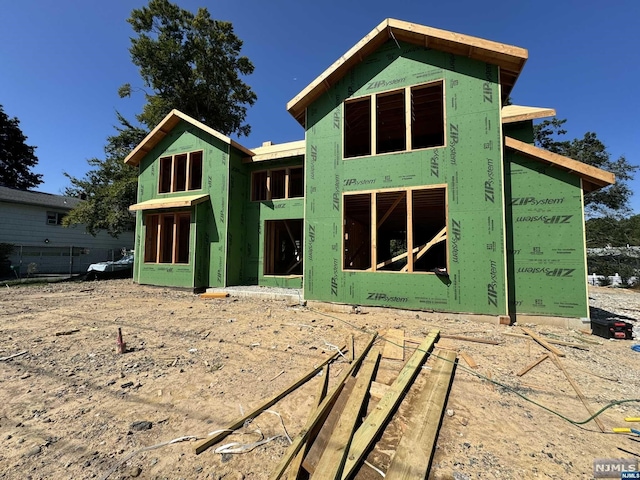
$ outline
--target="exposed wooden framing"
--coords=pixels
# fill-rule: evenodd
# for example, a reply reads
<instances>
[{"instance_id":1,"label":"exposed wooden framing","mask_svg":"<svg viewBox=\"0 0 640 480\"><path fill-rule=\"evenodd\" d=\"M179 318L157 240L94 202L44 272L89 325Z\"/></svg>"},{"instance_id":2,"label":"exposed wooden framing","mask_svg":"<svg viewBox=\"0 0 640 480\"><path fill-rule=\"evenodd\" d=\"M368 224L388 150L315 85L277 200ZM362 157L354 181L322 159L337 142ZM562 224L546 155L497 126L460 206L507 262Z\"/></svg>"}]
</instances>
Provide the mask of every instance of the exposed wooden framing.
<instances>
[{"instance_id":1,"label":"exposed wooden framing","mask_svg":"<svg viewBox=\"0 0 640 480\"><path fill-rule=\"evenodd\" d=\"M210 196L209 194L199 194L197 195L180 196L165 198L159 198L138 203L130 206L128 210L132 211L158 209L166 209L173 208L190 207L209 200Z\"/></svg>"},{"instance_id":2,"label":"exposed wooden framing","mask_svg":"<svg viewBox=\"0 0 640 480\"><path fill-rule=\"evenodd\" d=\"M162 241L161 243L162 237L161 238L162 226L162 215L158 215L157 235L156 244L156 259L155 263L160 263L161 257L162 259L161 251Z\"/></svg>"},{"instance_id":3,"label":"exposed wooden framing","mask_svg":"<svg viewBox=\"0 0 640 480\"><path fill-rule=\"evenodd\" d=\"M431 462L455 370L456 360L456 353L436 350L434 354L435 360L427 379L428 384L421 390L414 402L414 414L409 423L408 427L399 443L391 463L385 475L385 480L395 480L400 479L411 480L427 478L429 466Z\"/></svg>"},{"instance_id":4,"label":"exposed wooden framing","mask_svg":"<svg viewBox=\"0 0 640 480\"><path fill-rule=\"evenodd\" d=\"M420 370L420 366L423 364L438 338L439 332L436 330L432 330L407 362L392 385L373 411L369 414L354 436L345 464L342 479L345 480L351 477L378 435L385 426L411 384Z\"/></svg>"},{"instance_id":5,"label":"exposed wooden framing","mask_svg":"<svg viewBox=\"0 0 640 480\"><path fill-rule=\"evenodd\" d=\"M411 87L407 87L405 90L405 129L405 138L406 136L405 149L407 151L412 151L412 94Z\"/></svg>"},{"instance_id":6,"label":"exposed wooden framing","mask_svg":"<svg viewBox=\"0 0 640 480\"><path fill-rule=\"evenodd\" d=\"M271 183L271 170L268 170L267 173L266 189L267 191L267 201L271 201L272 200Z\"/></svg>"},{"instance_id":7,"label":"exposed wooden framing","mask_svg":"<svg viewBox=\"0 0 640 480\"><path fill-rule=\"evenodd\" d=\"M370 98L370 104L371 126L370 151L372 156L377 154L377 104L376 95L372 95ZM343 126L344 129L344 123Z\"/></svg>"},{"instance_id":8,"label":"exposed wooden framing","mask_svg":"<svg viewBox=\"0 0 640 480\"><path fill-rule=\"evenodd\" d=\"M303 462L305 455L309 448L309 440L304 447L300 450L290 465L287 471L287 476L288 480L296 480ZM316 407L320 406L326 395L328 390L329 370L328 364L323 370L324 374L317 397ZM313 411L311 411L309 419L313 415ZM312 438L308 439L312 441Z\"/></svg>"},{"instance_id":9,"label":"exposed wooden framing","mask_svg":"<svg viewBox=\"0 0 640 480\"><path fill-rule=\"evenodd\" d=\"M561 351L555 347L535 333L529 329L521 326L522 331L523 331L528 335L536 342L544 348L558 356L563 357L566 355Z\"/></svg>"},{"instance_id":10,"label":"exposed wooden framing","mask_svg":"<svg viewBox=\"0 0 640 480\"><path fill-rule=\"evenodd\" d=\"M399 254L396 256L384 261L377 264L378 269L390 264L391 264L399 260L408 256L408 252L404 252L404 253ZM413 249L412 253L416 253L420 250L421 246L420 246L413 248Z\"/></svg>"},{"instance_id":11,"label":"exposed wooden framing","mask_svg":"<svg viewBox=\"0 0 640 480\"><path fill-rule=\"evenodd\" d=\"M406 210L407 214L406 219L406 235L407 259L407 263L403 269L400 271L404 271L405 267L409 272L414 272L414 260L416 260L420 257L414 259L413 250L413 242L414 238L413 231L413 191L409 191L406 197ZM407 253L412 252L411 255Z\"/></svg>"},{"instance_id":12,"label":"exposed wooden framing","mask_svg":"<svg viewBox=\"0 0 640 480\"><path fill-rule=\"evenodd\" d=\"M384 333L385 343L383 353L383 357L387 359L398 360L404 360L404 330L390 328Z\"/></svg>"},{"instance_id":13,"label":"exposed wooden framing","mask_svg":"<svg viewBox=\"0 0 640 480\"><path fill-rule=\"evenodd\" d=\"M415 261L419 260L431 247L440 242L447 240L447 226L445 226L433 239L423 246L420 249L415 257ZM414 259L412 254L408 259L407 265L401 270L403 272L408 271L413 272L413 263ZM411 263L411 266L408 264Z\"/></svg>"},{"instance_id":14,"label":"exposed wooden framing","mask_svg":"<svg viewBox=\"0 0 640 480\"><path fill-rule=\"evenodd\" d=\"M252 163L271 160L289 158L306 155L306 144L305 140L300 140L298 141L288 142L280 144L264 145L261 147L253 148L252 151L255 155L246 157L243 159L243 163Z\"/></svg>"},{"instance_id":15,"label":"exposed wooden framing","mask_svg":"<svg viewBox=\"0 0 640 480\"><path fill-rule=\"evenodd\" d=\"M293 383L281 392L266 400L243 416L238 419L231 422L220 430L223 430L217 434L206 439L199 443L195 448L195 453L199 454L203 452L211 446L217 443L234 431L244 425L245 422L253 418L305 383L316 375L325 366L337 358L340 352L335 352L299 379ZM344 345L340 350L344 350Z\"/></svg>"},{"instance_id":16,"label":"exposed wooden framing","mask_svg":"<svg viewBox=\"0 0 640 480\"><path fill-rule=\"evenodd\" d=\"M571 385L578 396L589 413L589 414L593 416L595 412L594 411L587 400L574 380L569 374L560 360L555 354L548 354L549 357L557 367L557 368L561 370ZM605 431L605 427L601 420L597 416L592 420L594 420L599 428L603 434Z\"/></svg>"},{"instance_id":17,"label":"exposed wooden framing","mask_svg":"<svg viewBox=\"0 0 640 480\"><path fill-rule=\"evenodd\" d=\"M556 115L556 111L550 108L546 108L512 105L502 106L501 113L502 124L512 123L543 118L551 117Z\"/></svg>"},{"instance_id":18,"label":"exposed wooden framing","mask_svg":"<svg viewBox=\"0 0 640 480\"><path fill-rule=\"evenodd\" d=\"M378 269L377 264L377 192L374 190L371 194L371 260L371 271L375 271Z\"/></svg>"},{"instance_id":19,"label":"exposed wooden framing","mask_svg":"<svg viewBox=\"0 0 640 480\"><path fill-rule=\"evenodd\" d=\"M178 228L179 219L178 215L173 215L172 234L173 239L172 246L172 250L171 254L172 262L170 263L177 263L178 237L177 233L178 233L177 226Z\"/></svg>"},{"instance_id":20,"label":"exposed wooden framing","mask_svg":"<svg viewBox=\"0 0 640 480\"><path fill-rule=\"evenodd\" d=\"M374 349L370 353L358 373L355 385L348 399L336 426L312 477L322 479L334 479L340 477L359 417L380 359L380 349Z\"/></svg>"},{"instance_id":21,"label":"exposed wooden framing","mask_svg":"<svg viewBox=\"0 0 640 480\"><path fill-rule=\"evenodd\" d=\"M534 146L510 137L505 137L505 146L527 157L550 164L561 169L571 172L582 178L584 190L589 192L615 183L615 175L611 173L581 162L572 159Z\"/></svg>"},{"instance_id":22,"label":"exposed wooden framing","mask_svg":"<svg viewBox=\"0 0 640 480\"><path fill-rule=\"evenodd\" d=\"M407 197L407 192L408 191L404 190L399 192L400 193L397 199L393 203L387 210L383 216L377 223L376 228L381 227L388 218L393 212L400 202Z\"/></svg>"},{"instance_id":23,"label":"exposed wooden framing","mask_svg":"<svg viewBox=\"0 0 640 480\"><path fill-rule=\"evenodd\" d=\"M355 369L359 366L371 347L377 336L373 335L369 341L363 352L346 370L339 379L338 383L329 394L325 398L312 417L310 417L299 436L294 440L276 468L270 476L270 480L277 480L281 478L286 469L305 443L311 432L314 428L325 416L339 395L343 387L345 382L351 375Z\"/></svg>"},{"instance_id":24,"label":"exposed wooden framing","mask_svg":"<svg viewBox=\"0 0 640 480\"><path fill-rule=\"evenodd\" d=\"M526 366L515 375L519 376L523 376L535 367L541 363L549 357L549 355L545 353L541 356L528 365Z\"/></svg>"}]
</instances>

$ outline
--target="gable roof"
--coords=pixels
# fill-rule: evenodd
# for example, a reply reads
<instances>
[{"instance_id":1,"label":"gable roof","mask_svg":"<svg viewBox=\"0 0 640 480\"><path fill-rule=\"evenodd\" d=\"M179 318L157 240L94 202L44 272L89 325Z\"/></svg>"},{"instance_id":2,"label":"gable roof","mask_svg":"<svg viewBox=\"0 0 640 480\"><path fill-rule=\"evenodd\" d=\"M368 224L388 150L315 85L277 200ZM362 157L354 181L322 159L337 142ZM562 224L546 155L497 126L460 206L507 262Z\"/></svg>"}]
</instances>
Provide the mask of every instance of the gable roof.
<instances>
[{"instance_id":1,"label":"gable roof","mask_svg":"<svg viewBox=\"0 0 640 480\"><path fill-rule=\"evenodd\" d=\"M566 171L573 173L580 177L583 182L583 188L587 193L616 183L614 174L592 166L572 159L534 146L520 141L510 137L505 137L505 146L529 158L547 163Z\"/></svg>"},{"instance_id":2,"label":"gable roof","mask_svg":"<svg viewBox=\"0 0 640 480\"><path fill-rule=\"evenodd\" d=\"M247 155L252 156L253 152L212 128L174 108L169 114L168 113L165 117L132 151L125 159L124 162L133 166L137 166L140 162L165 136L171 132L174 127L183 121L195 126L201 130L206 132L224 142L240 150Z\"/></svg>"},{"instance_id":3,"label":"gable roof","mask_svg":"<svg viewBox=\"0 0 640 480\"><path fill-rule=\"evenodd\" d=\"M483 39L394 19L387 18L335 62L287 104L287 109L304 127L305 121L304 111L307 107L347 73L349 69L363 61L365 57L376 50L390 38L400 41L424 46L436 50L464 56L499 66L503 100L508 97L528 57L528 53L526 49Z\"/></svg>"},{"instance_id":4,"label":"gable roof","mask_svg":"<svg viewBox=\"0 0 640 480\"><path fill-rule=\"evenodd\" d=\"M4 202L40 206L56 209L70 210L83 201L74 197L69 197L41 192L14 189L8 187L0 186L0 202Z\"/></svg>"}]
</instances>

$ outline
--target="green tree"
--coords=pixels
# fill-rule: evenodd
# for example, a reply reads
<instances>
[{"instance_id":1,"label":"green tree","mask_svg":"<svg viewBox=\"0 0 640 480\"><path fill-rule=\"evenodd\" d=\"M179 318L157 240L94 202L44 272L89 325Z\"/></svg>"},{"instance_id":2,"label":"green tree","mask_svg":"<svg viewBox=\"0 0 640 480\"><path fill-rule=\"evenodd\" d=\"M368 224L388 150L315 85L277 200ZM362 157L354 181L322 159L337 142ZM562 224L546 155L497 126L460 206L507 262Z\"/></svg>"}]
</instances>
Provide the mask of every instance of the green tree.
<instances>
[{"instance_id":1,"label":"green tree","mask_svg":"<svg viewBox=\"0 0 640 480\"><path fill-rule=\"evenodd\" d=\"M34 187L42 183L42 175L33 173L29 170L39 162L34 152L36 147L30 146L25 143L27 139L19 127L19 121L16 117L11 118L5 113L2 105L0 105L0 185L21 190L26 190Z\"/></svg>"},{"instance_id":2,"label":"green tree","mask_svg":"<svg viewBox=\"0 0 640 480\"><path fill-rule=\"evenodd\" d=\"M134 217L127 208L136 201L138 170L123 163L125 157L174 107L224 134L248 135L251 127L245 123L247 107L255 103L256 95L241 79L242 75L252 74L254 67L248 58L239 55L243 43L234 35L232 23L213 20L206 9L200 8L196 15L165 0L150 0L148 6L133 10L128 20L137 36L131 39L130 51L133 63L138 66L145 88L146 103L137 118L142 126L135 126L118 113L117 133L109 137L105 152L105 159L92 159L87 162L92 168L83 179L66 175L72 184L65 193L86 199L65 218L65 225L84 223L88 232L95 235L100 229L106 229L112 236L117 236L131 226ZM118 89L121 97L130 96L134 90L129 83Z\"/></svg>"},{"instance_id":3,"label":"green tree","mask_svg":"<svg viewBox=\"0 0 640 480\"><path fill-rule=\"evenodd\" d=\"M176 108L224 134L248 135L251 127L244 123L248 106L253 105L257 97L248 85L243 82L241 76L251 74L255 68L248 58L239 54L243 43L234 33L232 23L212 19L206 8L200 8L195 15L166 0L150 0L148 6L133 10L128 20L137 36L131 39L130 53L133 63L138 66L145 88L150 88L152 93L146 93L146 104L137 119L150 128L156 125L171 109ZM131 84L125 84L119 90L120 96L129 96L132 92Z\"/></svg>"},{"instance_id":4,"label":"green tree","mask_svg":"<svg viewBox=\"0 0 640 480\"><path fill-rule=\"evenodd\" d=\"M560 120L555 117L551 120L545 120L535 127L535 142L537 146L598 168L614 173L616 177L616 184L585 194L585 211L588 216L594 216L606 214L627 215L630 211L629 202L632 192L627 182L631 180L638 167L629 163L623 155L616 160L612 160L605 146L593 132L586 132L583 138L577 138L570 141L557 139L568 132L563 127L567 120Z\"/></svg>"}]
</instances>

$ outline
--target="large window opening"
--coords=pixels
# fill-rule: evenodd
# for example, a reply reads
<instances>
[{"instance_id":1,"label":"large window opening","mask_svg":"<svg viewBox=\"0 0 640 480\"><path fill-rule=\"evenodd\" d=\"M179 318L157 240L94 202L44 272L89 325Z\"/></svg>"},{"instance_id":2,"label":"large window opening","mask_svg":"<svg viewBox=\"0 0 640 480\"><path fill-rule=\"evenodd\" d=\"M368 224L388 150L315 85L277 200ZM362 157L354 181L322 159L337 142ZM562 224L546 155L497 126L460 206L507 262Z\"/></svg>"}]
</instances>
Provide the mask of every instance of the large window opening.
<instances>
[{"instance_id":1,"label":"large window opening","mask_svg":"<svg viewBox=\"0 0 640 480\"><path fill-rule=\"evenodd\" d=\"M344 194L343 269L348 270L408 272L439 272L447 269L447 238L446 187L438 186L426 188L352 194Z\"/></svg>"},{"instance_id":2,"label":"large window opening","mask_svg":"<svg viewBox=\"0 0 640 480\"><path fill-rule=\"evenodd\" d=\"M198 190L202 188L203 163L203 151L194 152L165 157L160 158L159 179L159 193L168 193L185 191L190 190Z\"/></svg>"},{"instance_id":3,"label":"large window opening","mask_svg":"<svg viewBox=\"0 0 640 480\"><path fill-rule=\"evenodd\" d=\"M189 263L189 252L191 215L187 212L179 212L175 213L151 214L145 215L145 248L144 261L147 263L162 263L185 264Z\"/></svg>"},{"instance_id":4,"label":"large window opening","mask_svg":"<svg viewBox=\"0 0 640 480\"><path fill-rule=\"evenodd\" d=\"M343 158L350 158L379 154L414 150L441 146L445 145L444 100L444 89L442 81L405 88L344 102ZM372 119L372 109L376 114Z\"/></svg>"},{"instance_id":5,"label":"large window opening","mask_svg":"<svg viewBox=\"0 0 640 480\"><path fill-rule=\"evenodd\" d=\"M291 167L279 169L252 172L252 186L251 197L252 201L268 201L278 199L286 199L303 197L304 193L304 176L303 167Z\"/></svg>"},{"instance_id":6,"label":"large window opening","mask_svg":"<svg viewBox=\"0 0 640 480\"><path fill-rule=\"evenodd\" d=\"M275 220L265 221L264 275L302 275L303 261L302 243L303 221L300 219L290 219L288 220Z\"/></svg>"}]
</instances>

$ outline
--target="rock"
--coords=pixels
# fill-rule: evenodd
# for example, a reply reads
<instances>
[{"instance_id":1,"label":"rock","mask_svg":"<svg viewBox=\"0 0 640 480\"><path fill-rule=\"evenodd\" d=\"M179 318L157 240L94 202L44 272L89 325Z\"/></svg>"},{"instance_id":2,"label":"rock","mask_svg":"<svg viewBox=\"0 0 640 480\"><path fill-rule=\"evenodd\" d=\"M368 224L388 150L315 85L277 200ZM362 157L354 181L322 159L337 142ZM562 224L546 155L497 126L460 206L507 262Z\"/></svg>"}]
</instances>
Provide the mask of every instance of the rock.
<instances>
[{"instance_id":1,"label":"rock","mask_svg":"<svg viewBox=\"0 0 640 480\"><path fill-rule=\"evenodd\" d=\"M40 446L35 446L27 451L23 456L26 457L31 457L39 454L41 451L42 450Z\"/></svg>"},{"instance_id":2,"label":"rock","mask_svg":"<svg viewBox=\"0 0 640 480\"><path fill-rule=\"evenodd\" d=\"M148 430L152 428L152 422L146 421L136 421L131 424L130 429L134 431L141 431Z\"/></svg>"},{"instance_id":3,"label":"rock","mask_svg":"<svg viewBox=\"0 0 640 480\"><path fill-rule=\"evenodd\" d=\"M125 471L125 476L132 478L136 478L137 477L141 474L142 470L139 466L132 466Z\"/></svg>"}]
</instances>

